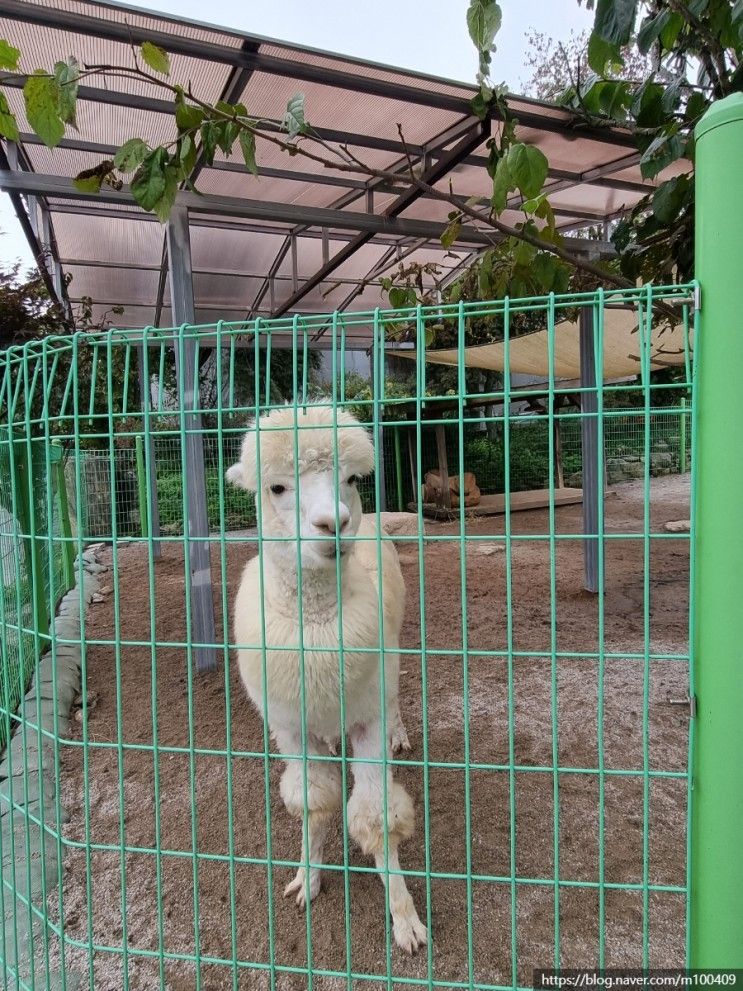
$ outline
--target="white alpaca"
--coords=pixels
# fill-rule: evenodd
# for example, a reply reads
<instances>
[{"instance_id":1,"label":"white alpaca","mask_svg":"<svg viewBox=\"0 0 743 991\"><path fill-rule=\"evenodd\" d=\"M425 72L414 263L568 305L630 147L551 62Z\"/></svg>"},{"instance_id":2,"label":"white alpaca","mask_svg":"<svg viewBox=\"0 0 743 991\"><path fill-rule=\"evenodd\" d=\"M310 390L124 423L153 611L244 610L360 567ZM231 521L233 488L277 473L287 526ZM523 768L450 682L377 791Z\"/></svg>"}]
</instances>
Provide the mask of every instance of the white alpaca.
<instances>
[{"instance_id":1,"label":"white alpaca","mask_svg":"<svg viewBox=\"0 0 743 991\"><path fill-rule=\"evenodd\" d=\"M384 668L386 752L409 746L398 708L399 638L404 612L405 588L395 549L388 540L381 545L384 653L380 652L378 540L351 540L355 536L376 537L375 518L363 516L356 481L373 469L374 453L369 435L348 412L310 405L303 411L288 406L265 415L244 439L240 461L226 472L229 480L260 495L261 531L265 539L261 554L247 563L236 598L234 627L240 674L252 701L266 720L282 754L302 755L302 696L304 704L307 755L330 755L328 742L338 738L341 730L341 627L345 726L353 747L353 789L347 805L348 830L365 854L373 856L384 883L389 876L389 900L396 943L411 954L426 942L428 932L420 921L402 875L399 871L398 847L415 829L411 797L386 769L387 823L384 819L385 779L382 763L381 664ZM342 804L341 769L335 760L307 761L306 790L302 759L288 759L279 787L287 810L301 820L308 812L309 853L302 843L302 860L311 864L307 880L302 866L285 890L302 907L320 891L320 863L332 815ZM338 568L341 591L340 612L338 600ZM298 455L298 487L294 453ZM356 762L367 757L375 763Z\"/></svg>"}]
</instances>

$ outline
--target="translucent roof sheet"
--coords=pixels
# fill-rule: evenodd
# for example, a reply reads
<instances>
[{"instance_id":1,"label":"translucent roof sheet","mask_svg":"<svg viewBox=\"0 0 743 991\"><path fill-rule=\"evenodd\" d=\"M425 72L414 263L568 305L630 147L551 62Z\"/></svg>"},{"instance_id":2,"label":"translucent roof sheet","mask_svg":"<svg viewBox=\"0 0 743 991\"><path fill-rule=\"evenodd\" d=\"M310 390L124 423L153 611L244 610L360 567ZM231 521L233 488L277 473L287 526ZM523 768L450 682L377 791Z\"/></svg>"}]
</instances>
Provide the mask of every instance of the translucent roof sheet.
<instances>
[{"instance_id":1,"label":"translucent roof sheet","mask_svg":"<svg viewBox=\"0 0 743 991\"><path fill-rule=\"evenodd\" d=\"M85 63L130 64L130 41L152 40L169 51L174 81L190 81L194 92L208 100L240 99L256 117L279 121L292 94L304 92L307 118L328 149L347 147L373 170L405 171L409 153L435 185L466 197L488 194L484 143L487 137L468 106L476 90L470 85L118 5L87 0L7 0L0 7L0 32L22 50L24 72L74 53ZM402 182L384 185L357 172L329 168L258 139L259 178L246 174L237 162L220 155L213 167L201 168L196 184L204 195L178 194L189 212L195 308L198 320L239 319L288 311L302 313L339 308L370 309L382 303L378 279L402 260L436 262L440 280L488 243L476 225L465 226L449 257L437 240L450 205L418 195L401 205ZM171 110L160 88L142 80L87 78L79 99L77 131L70 131L61 147L49 152L31 133L24 115L20 75L8 95L20 124L19 171L0 170L0 187L34 195L40 210L49 212L57 261L72 279L67 292L73 309L83 295L92 297L99 313L113 305L124 306L123 326L171 323L164 227L138 209L126 191L85 200L72 186L71 177L112 155L121 142L136 135L153 144L170 141L176 133ZM573 127L568 111L514 96L519 137L542 148L550 161L553 205L563 228L633 207L646 190L629 136L619 131L590 132ZM515 201L503 219L513 222L520 218Z\"/></svg>"}]
</instances>

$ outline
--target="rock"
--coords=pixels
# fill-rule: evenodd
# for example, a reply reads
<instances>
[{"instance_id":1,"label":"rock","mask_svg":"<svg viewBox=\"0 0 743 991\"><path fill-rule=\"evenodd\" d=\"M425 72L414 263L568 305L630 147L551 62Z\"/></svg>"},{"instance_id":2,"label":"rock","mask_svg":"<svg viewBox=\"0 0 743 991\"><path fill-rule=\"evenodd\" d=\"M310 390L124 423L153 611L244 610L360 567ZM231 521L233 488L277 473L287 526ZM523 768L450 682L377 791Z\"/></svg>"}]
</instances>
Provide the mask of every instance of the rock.
<instances>
[{"instance_id":1,"label":"rock","mask_svg":"<svg viewBox=\"0 0 743 991\"><path fill-rule=\"evenodd\" d=\"M653 453L651 456L651 464L656 467L671 467L673 462L672 457L670 453Z\"/></svg>"},{"instance_id":2,"label":"rock","mask_svg":"<svg viewBox=\"0 0 743 991\"><path fill-rule=\"evenodd\" d=\"M382 512L380 515L380 521L383 531L390 536L418 536L418 518L416 514L402 512Z\"/></svg>"},{"instance_id":3,"label":"rock","mask_svg":"<svg viewBox=\"0 0 743 991\"><path fill-rule=\"evenodd\" d=\"M638 461L638 462L627 463L623 470L626 477L631 478L643 478L645 472L644 465Z\"/></svg>"},{"instance_id":4,"label":"rock","mask_svg":"<svg viewBox=\"0 0 743 991\"><path fill-rule=\"evenodd\" d=\"M505 551L505 543L495 543L479 541L476 541L474 550L476 554L484 556L490 556Z\"/></svg>"},{"instance_id":5,"label":"rock","mask_svg":"<svg viewBox=\"0 0 743 991\"><path fill-rule=\"evenodd\" d=\"M664 531L671 533L686 533L690 532L690 520L681 520L677 521L670 521L664 524Z\"/></svg>"}]
</instances>

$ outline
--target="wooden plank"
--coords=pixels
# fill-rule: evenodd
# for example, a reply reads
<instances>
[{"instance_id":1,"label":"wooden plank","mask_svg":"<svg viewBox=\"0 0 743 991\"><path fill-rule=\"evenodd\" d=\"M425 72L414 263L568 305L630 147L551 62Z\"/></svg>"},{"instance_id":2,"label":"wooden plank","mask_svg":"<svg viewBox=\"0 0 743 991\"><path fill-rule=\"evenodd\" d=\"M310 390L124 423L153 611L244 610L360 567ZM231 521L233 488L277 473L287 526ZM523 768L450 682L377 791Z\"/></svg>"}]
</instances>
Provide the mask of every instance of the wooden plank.
<instances>
[{"instance_id":1,"label":"wooden plank","mask_svg":"<svg viewBox=\"0 0 743 991\"><path fill-rule=\"evenodd\" d=\"M512 493L510 501L511 512L546 509L550 504L550 489L544 489ZM472 517L498 515L505 512L505 494L490 494L482 496L480 503L474 507L470 507L465 510L465 516ZM583 501L583 489L565 487L554 491L554 503L556 507L578 504ZM432 503L423 504L423 514L433 518L454 518L459 514L458 510L445 510ZM413 511L418 508L413 502L407 507Z\"/></svg>"}]
</instances>

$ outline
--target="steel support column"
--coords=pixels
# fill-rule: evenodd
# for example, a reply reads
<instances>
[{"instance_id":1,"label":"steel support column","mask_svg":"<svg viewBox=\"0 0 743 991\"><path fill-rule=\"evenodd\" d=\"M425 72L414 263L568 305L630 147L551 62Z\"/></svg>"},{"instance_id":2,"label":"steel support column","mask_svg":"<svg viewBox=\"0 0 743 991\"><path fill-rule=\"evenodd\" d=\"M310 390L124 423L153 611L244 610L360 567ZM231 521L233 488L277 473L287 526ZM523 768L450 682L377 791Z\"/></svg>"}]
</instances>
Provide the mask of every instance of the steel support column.
<instances>
[{"instance_id":1,"label":"steel support column","mask_svg":"<svg viewBox=\"0 0 743 991\"><path fill-rule=\"evenodd\" d=\"M160 559L161 553L160 528L159 506L157 491L156 464L154 438L150 432L146 455L146 459L150 466L147 510L149 515L147 532L153 539L153 554L155 559ZM151 411L151 381L145 379L144 345L140 343L137 347L138 377L141 406L143 417L147 416ZM158 382L158 388L162 387Z\"/></svg>"},{"instance_id":2,"label":"steel support column","mask_svg":"<svg viewBox=\"0 0 743 991\"><path fill-rule=\"evenodd\" d=\"M216 647L209 536L209 530L201 418L198 409L198 370L196 362L196 343L193 337L185 336L176 342L175 353L179 397L185 416L185 471L183 480L187 490L188 518L184 544L187 565L190 573L191 627L188 633L190 641L203 645L193 648L198 672L216 669ZM195 320L188 214L184 207L174 206L166 227L172 311L175 325L193 325Z\"/></svg>"},{"instance_id":3,"label":"steel support column","mask_svg":"<svg viewBox=\"0 0 743 991\"><path fill-rule=\"evenodd\" d=\"M604 498L604 488L603 479L599 477L599 443L603 443L597 413L598 408L597 383L596 355L594 345L593 311L591 307L583 307L580 312L579 325L580 347L580 374L581 396L581 441L583 472L583 480L584 574L584 586L589 592L598 593L599 579L599 547L598 540L599 500Z\"/></svg>"}]
</instances>

